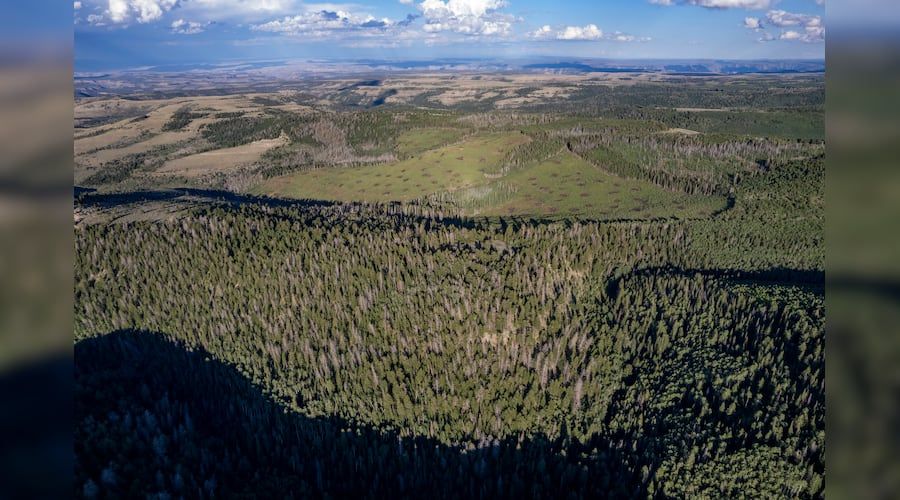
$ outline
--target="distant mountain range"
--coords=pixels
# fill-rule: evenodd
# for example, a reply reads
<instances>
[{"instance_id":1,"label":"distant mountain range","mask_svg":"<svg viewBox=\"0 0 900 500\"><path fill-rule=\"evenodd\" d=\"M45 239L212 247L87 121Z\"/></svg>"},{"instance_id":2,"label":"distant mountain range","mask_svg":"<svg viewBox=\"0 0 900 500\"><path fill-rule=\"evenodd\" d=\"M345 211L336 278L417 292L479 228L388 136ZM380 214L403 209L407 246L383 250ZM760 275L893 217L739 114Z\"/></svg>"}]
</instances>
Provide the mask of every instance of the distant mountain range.
<instances>
[{"instance_id":1,"label":"distant mountain range","mask_svg":"<svg viewBox=\"0 0 900 500\"><path fill-rule=\"evenodd\" d=\"M557 74L629 73L676 76L710 76L768 74L804 74L825 72L825 61L782 60L738 61L715 60L575 60L535 58L524 60L448 59L420 60L373 60L317 61L295 60L251 61L135 67L121 70L74 72L75 97L83 98L112 94L156 93L161 96L176 89L190 89L193 95L205 94L214 95L227 90L231 92L274 91L290 83L302 82L310 78L352 78L362 80L362 85L377 86L378 82L393 75L411 75L427 73L508 74L526 73Z\"/></svg>"},{"instance_id":2,"label":"distant mountain range","mask_svg":"<svg viewBox=\"0 0 900 500\"><path fill-rule=\"evenodd\" d=\"M587 73L592 72L608 73L635 72L644 73L649 72L658 73L696 75L726 75L759 73L768 74L807 73L820 73L825 71L825 61L725 61L721 60L705 61L600 61L577 61L543 62L524 65L523 69L534 70Z\"/></svg>"},{"instance_id":3,"label":"distant mountain range","mask_svg":"<svg viewBox=\"0 0 900 500\"><path fill-rule=\"evenodd\" d=\"M548 71L576 73L656 73L702 75L767 74L820 73L825 71L825 60L615 60L593 59L545 59L534 60L485 60L445 59L414 61L391 61L361 60L350 63L375 68L401 70L467 70Z\"/></svg>"},{"instance_id":4,"label":"distant mountain range","mask_svg":"<svg viewBox=\"0 0 900 500\"><path fill-rule=\"evenodd\" d=\"M385 60L367 59L335 61L247 61L223 63L184 64L140 67L106 72L115 74L128 73L178 73L265 72L291 70L300 73L308 72L313 73L355 73L365 71L532 71L568 73L655 73L697 75L779 74L802 73L824 73L826 65L824 60L636 60L539 58L514 60L468 59L453 58L449 59L411 60ZM76 71L76 78L96 78L103 73Z\"/></svg>"}]
</instances>

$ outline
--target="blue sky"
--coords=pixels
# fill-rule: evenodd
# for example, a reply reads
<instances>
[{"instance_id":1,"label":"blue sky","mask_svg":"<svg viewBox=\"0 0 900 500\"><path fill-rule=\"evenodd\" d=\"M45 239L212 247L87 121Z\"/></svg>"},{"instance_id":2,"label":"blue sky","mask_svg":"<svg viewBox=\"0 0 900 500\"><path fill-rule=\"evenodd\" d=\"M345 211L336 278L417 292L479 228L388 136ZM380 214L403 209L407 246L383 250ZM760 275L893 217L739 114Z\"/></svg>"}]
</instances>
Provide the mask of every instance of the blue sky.
<instances>
[{"instance_id":1,"label":"blue sky","mask_svg":"<svg viewBox=\"0 0 900 500\"><path fill-rule=\"evenodd\" d=\"M314 3L295 0L82 0L74 2L75 60L76 70L112 69L166 64L275 59L419 59L456 57L518 59L542 56L584 58L628 58L824 59L825 0L397 0Z\"/></svg>"}]
</instances>

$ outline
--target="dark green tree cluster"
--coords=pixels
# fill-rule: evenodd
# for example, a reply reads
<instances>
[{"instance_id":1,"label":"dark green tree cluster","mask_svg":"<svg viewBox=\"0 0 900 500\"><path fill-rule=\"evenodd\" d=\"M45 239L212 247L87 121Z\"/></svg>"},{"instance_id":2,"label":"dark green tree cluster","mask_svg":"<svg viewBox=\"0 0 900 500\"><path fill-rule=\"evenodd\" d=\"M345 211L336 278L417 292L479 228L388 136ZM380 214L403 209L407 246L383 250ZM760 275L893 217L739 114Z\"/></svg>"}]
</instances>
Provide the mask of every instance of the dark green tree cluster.
<instances>
[{"instance_id":1,"label":"dark green tree cluster","mask_svg":"<svg viewBox=\"0 0 900 500\"><path fill-rule=\"evenodd\" d=\"M730 195L740 181L766 170L771 162L821 155L825 147L796 141L715 135L690 136L677 133L623 134L614 129L596 133L578 132L566 141L569 149L601 167L622 177L646 180L669 190L684 192L688 194Z\"/></svg>"},{"instance_id":2,"label":"dark green tree cluster","mask_svg":"<svg viewBox=\"0 0 900 500\"><path fill-rule=\"evenodd\" d=\"M397 433L354 425L338 418L309 418L286 410L264 395L233 368L212 359L207 352L165 340L158 335L140 332L119 332L77 343L75 452L77 456L75 494L81 498L212 498L216 497L279 498L426 498L527 498L632 497L639 493L639 473L630 446L617 445L622 454L602 439L586 446L572 440L551 441L541 436L484 442L472 448L451 447L425 437L399 437Z\"/></svg>"},{"instance_id":3,"label":"dark green tree cluster","mask_svg":"<svg viewBox=\"0 0 900 500\"><path fill-rule=\"evenodd\" d=\"M629 85L587 85L579 87L578 91L562 100L537 103L526 107L529 111L575 114L644 120L653 120L669 115L673 109L704 109L749 111L760 110L790 110L803 111L824 109L825 88L821 74L787 79L779 76L767 77L751 77L746 79L720 78L700 78L668 79L662 82L639 82ZM765 120L764 114L753 115L756 119Z\"/></svg>"},{"instance_id":4,"label":"dark green tree cluster","mask_svg":"<svg viewBox=\"0 0 900 500\"><path fill-rule=\"evenodd\" d=\"M806 495L822 473L823 388L822 384L823 308L819 295L798 292L772 302L756 291L777 283L795 289L791 271L762 273L747 287L722 269L751 269L752 260L735 260L699 239L690 223L572 223L544 224L432 219L392 213L388 206L344 205L296 208L246 203L237 208L220 208L171 221L86 226L76 234L76 338L83 340L120 330L157 332L233 368L281 408L310 419L340 418L347 429L362 428L403 439L425 438L460 453L508 442L548 442L561 457L574 445L590 466L608 470L608 450L629 465L615 479L625 491L688 491L700 487L691 468L670 465L690 460L724 487L739 488L743 472L710 464L733 462L733 454L743 453L762 463L775 460L784 476L767 475L764 486L789 495ZM546 479L581 496L590 496L590 486L578 487L563 469ZM795 255L771 254L768 258L789 269ZM88 473L78 479L100 487L103 479ZM310 483L317 493L340 493L322 483ZM346 459L364 466L369 459L352 454ZM485 458L487 469L502 466Z\"/></svg>"},{"instance_id":5,"label":"dark green tree cluster","mask_svg":"<svg viewBox=\"0 0 900 500\"><path fill-rule=\"evenodd\" d=\"M162 131L177 131L182 130L194 120L208 115L208 113L196 112L192 111L190 107L186 107L175 111L170 119L162 126Z\"/></svg>"},{"instance_id":6,"label":"dark green tree cluster","mask_svg":"<svg viewBox=\"0 0 900 500\"><path fill-rule=\"evenodd\" d=\"M234 147L265 139L275 139L284 134L296 141L309 141L310 134L309 127L318 118L312 114L290 113L277 110L268 110L264 114L257 116L238 116L219 120L204 126L201 133L205 139L218 147L225 148Z\"/></svg>"},{"instance_id":7,"label":"dark green tree cluster","mask_svg":"<svg viewBox=\"0 0 900 500\"><path fill-rule=\"evenodd\" d=\"M82 182L89 186L97 186L107 184L113 184L125 181L135 172L145 167L151 156L139 153L140 154L130 155L108 162Z\"/></svg>"},{"instance_id":8,"label":"dark green tree cluster","mask_svg":"<svg viewBox=\"0 0 900 500\"><path fill-rule=\"evenodd\" d=\"M347 140L357 153L391 153L395 151L397 137L404 132L429 127L456 127L459 114L453 111L431 110L407 110L402 108L398 110L361 112L346 112L336 115L335 122L340 128L346 131Z\"/></svg>"},{"instance_id":9,"label":"dark green tree cluster","mask_svg":"<svg viewBox=\"0 0 900 500\"><path fill-rule=\"evenodd\" d=\"M564 141L547 132L539 132L530 134L531 141L516 147L506 155L500 166L498 173L506 174L506 173L544 161L560 153L565 147Z\"/></svg>"}]
</instances>

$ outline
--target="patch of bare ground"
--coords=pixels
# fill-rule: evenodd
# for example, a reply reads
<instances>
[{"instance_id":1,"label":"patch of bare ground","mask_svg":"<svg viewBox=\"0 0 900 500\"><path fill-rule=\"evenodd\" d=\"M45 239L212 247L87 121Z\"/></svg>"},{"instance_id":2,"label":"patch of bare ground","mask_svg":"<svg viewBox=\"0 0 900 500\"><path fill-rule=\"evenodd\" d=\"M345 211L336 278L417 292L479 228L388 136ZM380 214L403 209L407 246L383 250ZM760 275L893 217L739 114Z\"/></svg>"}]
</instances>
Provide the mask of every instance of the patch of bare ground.
<instances>
[{"instance_id":1,"label":"patch of bare ground","mask_svg":"<svg viewBox=\"0 0 900 500\"><path fill-rule=\"evenodd\" d=\"M474 102L493 98L502 95L495 91L483 91L479 89L462 89L458 90L449 90L429 99L447 106L451 106L466 102Z\"/></svg>"},{"instance_id":2,"label":"patch of bare ground","mask_svg":"<svg viewBox=\"0 0 900 500\"><path fill-rule=\"evenodd\" d=\"M675 108L676 111L681 112L727 112L732 110L729 108Z\"/></svg>"},{"instance_id":3,"label":"patch of bare ground","mask_svg":"<svg viewBox=\"0 0 900 500\"><path fill-rule=\"evenodd\" d=\"M166 163L154 173L168 175L176 175L191 178L219 172L227 172L258 161L263 154L271 149L285 144L287 139L283 136L279 138L260 140L241 146L210 151L195 154L175 159Z\"/></svg>"},{"instance_id":4,"label":"patch of bare ground","mask_svg":"<svg viewBox=\"0 0 900 500\"><path fill-rule=\"evenodd\" d=\"M518 97L514 98L510 98L499 100L495 102L495 107L499 109L503 109L514 108L519 107L524 105L536 103L541 101L541 99L536 97Z\"/></svg>"},{"instance_id":5,"label":"patch of bare ground","mask_svg":"<svg viewBox=\"0 0 900 500\"><path fill-rule=\"evenodd\" d=\"M691 136L700 135L700 132L688 129L680 128L671 128L659 133L664 134L677 134Z\"/></svg>"}]
</instances>

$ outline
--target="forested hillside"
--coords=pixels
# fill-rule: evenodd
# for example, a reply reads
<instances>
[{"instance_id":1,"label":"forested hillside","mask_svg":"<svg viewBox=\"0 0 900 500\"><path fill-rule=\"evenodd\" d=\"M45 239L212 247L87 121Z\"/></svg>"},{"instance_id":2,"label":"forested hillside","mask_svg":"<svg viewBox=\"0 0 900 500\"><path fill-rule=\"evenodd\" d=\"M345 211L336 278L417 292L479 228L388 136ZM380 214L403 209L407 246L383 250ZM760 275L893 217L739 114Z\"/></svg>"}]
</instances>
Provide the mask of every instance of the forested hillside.
<instances>
[{"instance_id":1,"label":"forested hillside","mask_svg":"<svg viewBox=\"0 0 900 500\"><path fill-rule=\"evenodd\" d=\"M425 110L400 109L232 112L213 119L211 112L171 105L165 133L201 136L191 147L241 148L280 140L252 166L193 178L189 188L167 189L173 178L160 176L167 158L123 156L86 177L98 190L77 190L75 214L76 494L91 498L293 497L446 498L822 497L824 484L824 143L820 133L821 82L775 83L755 79L752 92L710 81L678 87L583 88L552 108L538 102L519 112L484 112L462 106ZM734 107L717 111L661 109L662 105ZM270 105L288 107L282 95ZM216 191L239 184L249 189Z\"/></svg>"},{"instance_id":2,"label":"forested hillside","mask_svg":"<svg viewBox=\"0 0 900 500\"><path fill-rule=\"evenodd\" d=\"M307 419L271 425L299 426L301 433L344 432L397 436L399 446L358 450L352 442L337 458L340 467L320 465L314 475L303 447L283 458L272 481L296 481L315 491L336 493L365 485L330 473L410 460L403 444L429 439L440 455L493 479L467 485L480 495L509 495L526 490L539 497L562 491L589 496L613 487L626 497L644 491L673 495L717 492L802 495L818 493L823 474L823 309L816 253L775 252L746 259L734 252L718 251L708 235L714 228L681 223L539 224L442 220L390 213L389 207L353 205L296 208L246 204L209 210L171 221L86 226L76 232L76 339L123 330L153 332L157 339L128 353L159 365L155 344L173 341L230 367L229 383L220 388L222 405L242 404L244 398L227 394L242 376L272 399L253 404L279 406ZM135 402L97 384L92 370L78 380L103 403L84 402L81 432L98 432L94 419L109 420L108 405L117 408L111 425L137 425L141 418L167 422L132 439L203 447L178 419L190 419L195 397L176 398L188 407L167 407L168 383L152 382L172 367L131 374L152 393ZM465 485L466 473L435 466L427 456L420 465L383 475L371 494L420 491L436 473L445 496ZM79 478L98 478L108 466L143 478L147 468L125 468L126 448L94 449L100 441L85 438ZM211 479L157 452L155 485L173 494ZM236 408L230 417L260 427L281 410ZM195 367L170 375L187 377L185 390L211 397ZM560 459L544 483L533 483L534 473ZM734 234L730 244L748 249L756 238ZM213 481L226 482L227 469L208 469ZM267 434L260 446L278 447Z\"/></svg>"}]
</instances>

